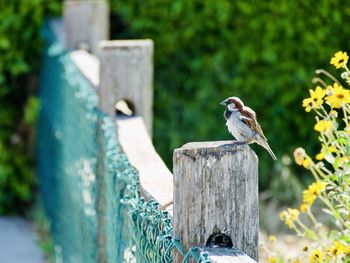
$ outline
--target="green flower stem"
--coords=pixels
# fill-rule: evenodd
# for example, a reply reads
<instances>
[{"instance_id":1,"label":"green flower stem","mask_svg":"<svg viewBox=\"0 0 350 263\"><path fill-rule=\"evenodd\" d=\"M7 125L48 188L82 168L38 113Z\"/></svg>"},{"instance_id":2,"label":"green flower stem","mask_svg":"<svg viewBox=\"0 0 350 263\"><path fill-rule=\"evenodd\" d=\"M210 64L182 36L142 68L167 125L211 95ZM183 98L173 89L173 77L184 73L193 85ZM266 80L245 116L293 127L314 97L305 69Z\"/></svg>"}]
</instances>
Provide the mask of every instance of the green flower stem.
<instances>
[{"instance_id":1,"label":"green flower stem","mask_svg":"<svg viewBox=\"0 0 350 263\"><path fill-rule=\"evenodd\" d=\"M325 89L327 86L327 85L322 79L318 77L314 77L312 80L312 83L315 84L320 83Z\"/></svg>"},{"instance_id":2,"label":"green flower stem","mask_svg":"<svg viewBox=\"0 0 350 263\"><path fill-rule=\"evenodd\" d=\"M345 107L342 107L342 108L344 115L344 119L343 119L345 122L347 127L348 125L348 121L347 112Z\"/></svg>"},{"instance_id":3,"label":"green flower stem","mask_svg":"<svg viewBox=\"0 0 350 263\"><path fill-rule=\"evenodd\" d=\"M319 167L316 166L318 165L314 165L313 168L314 169L316 174L318 174L324 179L328 180L329 178L329 176L328 176L324 173L322 171Z\"/></svg>"},{"instance_id":4,"label":"green flower stem","mask_svg":"<svg viewBox=\"0 0 350 263\"><path fill-rule=\"evenodd\" d=\"M310 170L314 177L315 177L316 181L321 181L316 171L315 170L315 165L312 161L312 164Z\"/></svg>"},{"instance_id":5,"label":"green flower stem","mask_svg":"<svg viewBox=\"0 0 350 263\"><path fill-rule=\"evenodd\" d=\"M344 67L349 74L350 72L346 64L345 63Z\"/></svg>"},{"instance_id":6,"label":"green flower stem","mask_svg":"<svg viewBox=\"0 0 350 263\"><path fill-rule=\"evenodd\" d=\"M293 228L299 236L304 237L304 235L293 222L291 225L292 230Z\"/></svg>"},{"instance_id":7,"label":"green flower stem","mask_svg":"<svg viewBox=\"0 0 350 263\"><path fill-rule=\"evenodd\" d=\"M317 236L316 233L309 228L304 224L303 224L299 218L297 218L296 221L304 230L310 238L314 239L312 240L317 240Z\"/></svg>"},{"instance_id":8,"label":"green flower stem","mask_svg":"<svg viewBox=\"0 0 350 263\"><path fill-rule=\"evenodd\" d=\"M307 210L307 214L311 220L314 225L317 226L318 223L316 219L311 211L311 207L310 206Z\"/></svg>"},{"instance_id":9,"label":"green flower stem","mask_svg":"<svg viewBox=\"0 0 350 263\"><path fill-rule=\"evenodd\" d=\"M327 117L323 115L322 114L319 110L318 110L315 108L312 109L316 112L317 115L324 119ZM318 122L318 119L317 120Z\"/></svg>"},{"instance_id":10,"label":"green flower stem","mask_svg":"<svg viewBox=\"0 0 350 263\"><path fill-rule=\"evenodd\" d=\"M326 174L327 172L328 177L329 176L333 175L333 173L327 169L327 168L323 166L323 167L318 168L322 171L323 170Z\"/></svg>"},{"instance_id":11,"label":"green flower stem","mask_svg":"<svg viewBox=\"0 0 350 263\"><path fill-rule=\"evenodd\" d=\"M337 79L331 74L327 71L323 69L318 69L317 71L316 69L316 74L323 74L325 75L332 80L340 85L341 85Z\"/></svg>"},{"instance_id":12,"label":"green flower stem","mask_svg":"<svg viewBox=\"0 0 350 263\"><path fill-rule=\"evenodd\" d=\"M336 219L340 219L339 220L344 227L350 229L347 225L343 219L333 206L330 202L327 197L321 194L319 197L321 201L323 201L324 205L325 203L327 207L333 212Z\"/></svg>"},{"instance_id":13,"label":"green flower stem","mask_svg":"<svg viewBox=\"0 0 350 263\"><path fill-rule=\"evenodd\" d=\"M321 107L320 107L325 115L324 114L325 118L324 116L325 119L329 119L330 117L328 113L321 104Z\"/></svg>"}]
</instances>

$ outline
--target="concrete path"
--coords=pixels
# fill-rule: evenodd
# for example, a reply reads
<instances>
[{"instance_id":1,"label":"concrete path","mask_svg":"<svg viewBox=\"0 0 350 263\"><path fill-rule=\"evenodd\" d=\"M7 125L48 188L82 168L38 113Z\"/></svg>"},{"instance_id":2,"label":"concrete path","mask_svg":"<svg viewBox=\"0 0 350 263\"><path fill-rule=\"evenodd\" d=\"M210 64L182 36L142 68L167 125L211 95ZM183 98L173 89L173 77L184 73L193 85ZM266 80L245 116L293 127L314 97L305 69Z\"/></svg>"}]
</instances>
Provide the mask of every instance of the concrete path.
<instances>
[{"instance_id":1,"label":"concrete path","mask_svg":"<svg viewBox=\"0 0 350 263\"><path fill-rule=\"evenodd\" d=\"M21 218L11 217L0 217L0 263L44 263L44 258L42 253L38 247L35 240L35 235L32 228L31 224L27 221Z\"/></svg>"}]
</instances>

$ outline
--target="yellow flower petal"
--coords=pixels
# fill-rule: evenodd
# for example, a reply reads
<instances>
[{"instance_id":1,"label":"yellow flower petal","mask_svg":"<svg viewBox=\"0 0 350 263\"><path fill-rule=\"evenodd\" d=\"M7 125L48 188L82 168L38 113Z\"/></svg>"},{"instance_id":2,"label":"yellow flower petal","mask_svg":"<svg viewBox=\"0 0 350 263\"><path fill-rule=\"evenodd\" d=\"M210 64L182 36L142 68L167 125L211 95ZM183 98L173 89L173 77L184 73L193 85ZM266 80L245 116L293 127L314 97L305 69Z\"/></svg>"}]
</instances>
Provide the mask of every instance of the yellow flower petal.
<instances>
[{"instance_id":1,"label":"yellow flower petal","mask_svg":"<svg viewBox=\"0 0 350 263\"><path fill-rule=\"evenodd\" d=\"M337 256L342 254L345 253L346 249L345 245L338 241L335 241L334 245L330 248L329 249L329 253L334 256Z\"/></svg>"},{"instance_id":2,"label":"yellow flower petal","mask_svg":"<svg viewBox=\"0 0 350 263\"><path fill-rule=\"evenodd\" d=\"M320 181L319 181L312 183L307 189L303 191L303 203L308 205L311 206L322 191L326 188L327 184Z\"/></svg>"},{"instance_id":3,"label":"yellow flower petal","mask_svg":"<svg viewBox=\"0 0 350 263\"><path fill-rule=\"evenodd\" d=\"M323 89L319 86L317 86L314 93L314 97L311 98L322 99L326 94L326 90Z\"/></svg>"},{"instance_id":4,"label":"yellow flower petal","mask_svg":"<svg viewBox=\"0 0 350 263\"><path fill-rule=\"evenodd\" d=\"M276 236L272 235L269 236L269 241L272 242L272 243L276 241Z\"/></svg>"},{"instance_id":5,"label":"yellow flower petal","mask_svg":"<svg viewBox=\"0 0 350 263\"><path fill-rule=\"evenodd\" d=\"M310 168L311 163L311 159L309 158L305 158L302 164L305 169L306 167L306 169Z\"/></svg>"},{"instance_id":6,"label":"yellow flower petal","mask_svg":"<svg viewBox=\"0 0 350 263\"><path fill-rule=\"evenodd\" d=\"M307 204L304 203L300 205L300 211L304 213L307 212L307 211L309 207Z\"/></svg>"},{"instance_id":7,"label":"yellow flower petal","mask_svg":"<svg viewBox=\"0 0 350 263\"><path fill-rule=\"evenodd\" d=\"M324 257L324 253L319 249L315 249L317 250L314 250L310 258L310 262L313 263L317 263L322 262Z\"/></svg>"},{"instance_id":8,"label":"yellow flower petal","mask_svg":"<svg viewBox=\"0 0 350 263\"><path fill-rule=\"evenodd\" d=\"M268 260L269 262L270 263L276 263L277 262L277 258L274 256L269 256Z\"/></svg>"},{"instance_id":9,"label":"yellow flower petal","mask_svg":"<svg viewBox=\"0 0 350 263\"><path fill-rule=\"evenodd\" d=\"M346 126L348 127L345 127L344 131L349 135L350 135L350 126Z\"/></svg>"},{"instance_id":10,"label":"yellow flower petal","mask_svg":"<svg viewBox=\"0 0 350 263\"><path fill-rule=\"evenodd\" d=\"M317 122L315 126L314 127L315 130L319 132L323 132L328 131L331 129L332 129L333 125L332 121L326 120L322 120L318 122Z\"/></svg>"},{"instance_id":11,"label":"yellow flower petal","mask_svg":"<svg viewBox=\"0 0 350 263\"><path fill-rule=\"evenodd\" d=\"M315 158L317 158L315 159L320 161L324 159L325 155L323 152L319 152L321 153L317 154Z\"/></svg>"},{"instance_id":12,"label":"yellow flower petal","mask_svg":"<svg viewBox=\"0 0 350 263\"><path fill-rule=\"evenodd\" d=\"M332 145L328 147L328 151L332 153L336 152L336 147Z\"/></svg>"},{"instance_id":13,"label":"yellow flower petal","mask_svg":"<svg viewBox=\"0 0 350 263\"><path fill-rule=\"evenodd\" d=\"M334 83L333 86L334 87L332 93L327 96L326 99L327 103L333 108L340 108L343 104L348 103L350 102L350 91L346 89L343 88L343 87L336 83Z\"/></svg>"}]
</instances>

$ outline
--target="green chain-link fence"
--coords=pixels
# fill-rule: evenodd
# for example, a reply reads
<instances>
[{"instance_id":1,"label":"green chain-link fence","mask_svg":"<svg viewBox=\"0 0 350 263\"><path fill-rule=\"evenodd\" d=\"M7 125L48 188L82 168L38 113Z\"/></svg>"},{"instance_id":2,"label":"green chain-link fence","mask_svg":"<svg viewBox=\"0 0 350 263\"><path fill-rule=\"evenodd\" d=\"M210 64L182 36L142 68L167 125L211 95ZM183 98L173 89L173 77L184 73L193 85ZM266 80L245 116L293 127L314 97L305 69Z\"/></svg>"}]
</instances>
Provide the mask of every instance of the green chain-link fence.
<instances>
[{"instance_id":1,"label":"green chain-link fence","mask_svg":"<svg viewBox=\"0 0 350 263\"><path fill-rule=\"evenodd\" d=\"M117 141L115 121L97 108L98 98L90 82L84 78L74 64L60 39L57 38L47 25L44 30L46 42L41 80L40 98L41 102L38 141L39 174L42 197L51 225L55 246L57 262L171 262L174 249L183 254L185 263L191 258L199 262L209 262L207 254L198 252L198 248L193 248L186 254L179 241L174 239L171 221L167 212L160 210L158 202L153 201L145 202L140 194L138 173L130 164L126 156L122 151Z\"/></svg>"}]
</instances>

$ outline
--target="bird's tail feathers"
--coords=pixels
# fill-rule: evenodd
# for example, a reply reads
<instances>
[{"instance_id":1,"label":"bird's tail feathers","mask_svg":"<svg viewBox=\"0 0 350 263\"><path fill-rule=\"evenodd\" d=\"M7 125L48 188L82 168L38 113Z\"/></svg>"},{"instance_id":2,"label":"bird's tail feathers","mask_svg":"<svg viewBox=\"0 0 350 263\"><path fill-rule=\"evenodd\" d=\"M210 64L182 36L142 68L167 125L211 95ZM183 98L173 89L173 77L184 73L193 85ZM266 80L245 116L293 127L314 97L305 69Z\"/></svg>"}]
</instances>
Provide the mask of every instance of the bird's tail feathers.
<instances>
[{"instance_id":1,"label":"bird's tail feathers","mask_svg":"<svg viewBox=\"0 0 350 263\"><path fill-rule=\"evenodd\" d=\"M260 143L259 144L267 150L271 156L274 161L278 160L277 159L274 153L267 142L268 141L262 140L258 142Z\"/></svg>"}]
</instances>

